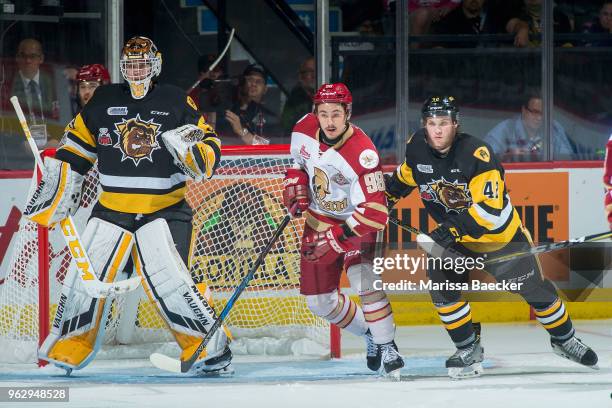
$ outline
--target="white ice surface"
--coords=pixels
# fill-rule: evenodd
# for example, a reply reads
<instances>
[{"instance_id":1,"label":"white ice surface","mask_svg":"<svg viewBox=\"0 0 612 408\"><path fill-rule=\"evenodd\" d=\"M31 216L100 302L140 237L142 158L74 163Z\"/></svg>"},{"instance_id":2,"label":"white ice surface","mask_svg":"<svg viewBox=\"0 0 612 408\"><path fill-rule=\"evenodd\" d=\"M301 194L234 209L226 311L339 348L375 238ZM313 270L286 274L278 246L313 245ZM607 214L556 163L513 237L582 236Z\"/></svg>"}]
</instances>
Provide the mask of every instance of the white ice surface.
<instances>
[{"instance_id":1,"label":"white ice surface","mask_svg":"<svg viewBox=\"0 0 612 408\"><path fill-rule=\"evenodd\" d=\"M362 340L345 333L343 337L344 357L339 360L291 360L287 358L265 359L242 356L234 358L235 373L232 377L193 378L162 372L154 368L147 360L97 361L67 378L60 369L53 367L40 369L30 366L0 365L0 386L70 386L70 403L5 403L0 406L23 407L140 407L201 408L280 407L293 408L344 407L389 408L393 407L492 408L516 407L521 408L581 408L612 407L612 320L576 322L579 337L596 350L600 359L600 370L596 371L577 365L552 354L546 332L535 323L484 324L482 334L485 351L485 375L477 379L454 381L447 378L444 361L454 350L442 326L399 327L397 342L407 361L399 383L379 378L365 368Z\"/></svg>"}]
</instances>

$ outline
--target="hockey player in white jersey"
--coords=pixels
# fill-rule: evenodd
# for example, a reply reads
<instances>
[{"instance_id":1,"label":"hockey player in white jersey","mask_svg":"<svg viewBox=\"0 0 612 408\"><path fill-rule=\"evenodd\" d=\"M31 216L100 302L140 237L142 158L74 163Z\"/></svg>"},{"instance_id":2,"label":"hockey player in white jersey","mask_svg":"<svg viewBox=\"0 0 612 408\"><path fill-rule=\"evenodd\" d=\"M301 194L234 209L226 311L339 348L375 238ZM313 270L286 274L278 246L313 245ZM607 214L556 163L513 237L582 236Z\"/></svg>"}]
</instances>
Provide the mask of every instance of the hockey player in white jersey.
<instances>
[{"instance_id":1,"label":"hockey player in white jersey","mask_svg":"<svg viewBox=\"0 0 612 408\"><path fill-rule=\"evenodd\" d=\"M146 293L182 350L181 360L189 360L217 317L211 306L210 292L203 283L195 285L188 268L192 233L192 212L185 200L187 177L197 180L211 177L220 159L220 142L211 126L204 121L192 100L181 90L173 86L157 84L155 80L161 70L161 55L152 41L144 37L133 37L124 46L120 62L122 75L126 83L100 86L85 107L67 126L63 144L58 150L55 158L47 158L45 174L36 192L30 199L24 214L41 225L52 225L77 210L83 176L97 163L102 192L82 235L83 245L101 282L114 282L120 276L130 255ZM84 367L94 358L103 338L112 300L92 298L85 293L73 267L65 278L51 332L39 349L39 358L52 362L70 371ZM219 329L191 370L197 374L226 368L230 363L229 332Z\"/></svg>"},{"instance_id":2,"label":"hockey player in white jersey","mask_svg":"<svg viewBox=\"0 0 612 408\"><path fill-rule=\"evenodd\" d=\"M365 338L367 347L367 366L374 371L382 370L388 374L399 375L399 370L404 364L394 341L395 329L391 307L385 293L374 288L375 275L372 266L377 233L384 230L388 217L384 192L385 188L383 175L378 154L369 137L358 127L350 123L352 96L344 83L322 85L314 97L314 111L301 118L293 129L291 140L291 154L296 166L287 172L285 180L284 203L293 216L305 215L304 233L302 237L300 291L306 298L308 306L313 313L352 333ZM361 307L339 291L339 282L343 268L346 272L351 286L360 295Z\"/></svg>"}]
</instances>

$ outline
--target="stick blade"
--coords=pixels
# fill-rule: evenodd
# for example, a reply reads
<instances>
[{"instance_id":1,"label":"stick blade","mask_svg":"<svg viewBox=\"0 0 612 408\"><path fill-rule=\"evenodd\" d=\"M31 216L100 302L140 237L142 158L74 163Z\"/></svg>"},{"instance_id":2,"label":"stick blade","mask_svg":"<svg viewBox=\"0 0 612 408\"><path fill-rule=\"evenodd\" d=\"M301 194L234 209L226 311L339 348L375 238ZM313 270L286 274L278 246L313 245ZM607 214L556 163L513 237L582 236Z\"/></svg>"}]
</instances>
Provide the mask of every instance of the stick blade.
<instances>
[{"instance_id":1,"label":"stick blade","mask_svg":"<svg viewBox=\"0 0 612 408\"><path fill-rule=\"evenodd\" d=\"M172 358L160 353L152 353L149 358L150 362L156 367L164 371L176 373L182 373L181 368L182 370L182 365L180 360Z\"/></svg>"}]
</instances>

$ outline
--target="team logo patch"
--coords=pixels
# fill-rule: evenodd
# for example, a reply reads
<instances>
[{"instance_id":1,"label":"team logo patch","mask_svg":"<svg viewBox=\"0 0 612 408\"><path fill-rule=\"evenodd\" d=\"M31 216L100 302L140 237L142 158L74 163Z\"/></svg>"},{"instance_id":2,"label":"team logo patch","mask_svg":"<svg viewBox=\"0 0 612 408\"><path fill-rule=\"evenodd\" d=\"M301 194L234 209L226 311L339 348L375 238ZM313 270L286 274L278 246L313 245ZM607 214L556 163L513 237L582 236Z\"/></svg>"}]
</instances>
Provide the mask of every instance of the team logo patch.
<instances>
[{"instance_id":1,"label":"team logo patch","mask_svg":"<svg viewBox=\"0 0 612 408\"><path fill-rule=\"evenodd\" d=\"M304 145L302 145L300 149L299 153L302 157L306 159L310 159L311 156L306 149Z\"/></svg>"},{"instance_id":2,"label":"team logo patch","mask_svg":"<svg viewBox=\"0 0 612 408\"><path fill-rule=\"evenodd\" d=\"M453 211L458 213L468 208L472 203L471 195L468 188L467 183L461 183L456 180L452 182L445 180L443 176L441 179L432 181L425 185L420 186L422 200L431 201L442 205L447 213Z\"/></svg>"},{"instance_id":3,"label":"team logo patch","mask_svg":"<svg viewBox=\"0 0 612 408\"><path fill-rule=\"evenodd\" d=\"M107 110L107 114L110 115L126 115L128 114L128 110L127 107L109 107Z\"/></svg>"},{"instance_id":4,"label":"team logo patch","mask_svg":"<svg viewBox=\"0 0 612 408\"><path fill-rule=\"evenodd\" d=\"M425 173L433 173L433 169L432 165L418 164L417 163L417 168L420 172Z\"/></svg>"},{"instance_id":5,"label":"team logo patch","mask_svg":"<svg viewBox=\"0 0 612 408\"><path fill-rule=\"evenodd\" d=\"M112 146L122 151L122 162L129 159L133 161L137 167L140 161L146 159L153 163L152 155L153 151L161 148L157 138L160 133L161 125L153 122L153 118L149 121L143 121L137 113L137 117L126 120L124 119L119 123L115 123L115 132L119 137L117 143Z\"/></svg>"},{"instance_id":6,"label":"team logo patch","mask_svg":"<svg viewBox=\"0 0 612 408\"><path fill-rule=\"evenodd\" d=\"M337 212L339 213L346 209L348 205L347 199L333 201L331 200L326 200L327 195L331 194L330 181L326 173L321 168L314 167L314 174L312 178L312 187L315 194L315 199L322 209L332 212Z\"/></svg>"},{"instance_id":7,"label":"team logo patch","mask_svg":"<svg viewBox=\"0 0 612 408\"><path fill-rule=\"evenodd\" d=\"M331 178L331 180L335 183L339 185L348 185L349 183L349 181L340 173L335 173Z\"/></svg>"},{"instance_id":8,"label":"team logo patch","mask_svg":"<svg viewBox=\"0 0 612 408\"><path fill-rule=\"evenodd\" d=\"M377 153L373 150L369 149L366 149L361 153L359 157L359 161L362 166L367 169L372 169L376 167L378 165L379 161Z\"/></svg>"},{"instance_id":9,"label":"team logo patch","mask_svg":"<svg viewBox=\"0 0 612 408\"><path fill-rule=\"evenodd\" d=\"M490 154L486 146L481 146L475 151L473 155L477 158L487 163L490 161Z\"/></svg>"},{"instance_id":10,"label":"team logo patch","mask_svg":"<svg viewBox=\"0 0 612 408\"><path fill-rule=\"evenodd\" d=\"M108 128L99 128L99 132L97 137L97 141L99 145L103 145L107 146L112 144L112 141Z\"/></svg>"}]
</instances>

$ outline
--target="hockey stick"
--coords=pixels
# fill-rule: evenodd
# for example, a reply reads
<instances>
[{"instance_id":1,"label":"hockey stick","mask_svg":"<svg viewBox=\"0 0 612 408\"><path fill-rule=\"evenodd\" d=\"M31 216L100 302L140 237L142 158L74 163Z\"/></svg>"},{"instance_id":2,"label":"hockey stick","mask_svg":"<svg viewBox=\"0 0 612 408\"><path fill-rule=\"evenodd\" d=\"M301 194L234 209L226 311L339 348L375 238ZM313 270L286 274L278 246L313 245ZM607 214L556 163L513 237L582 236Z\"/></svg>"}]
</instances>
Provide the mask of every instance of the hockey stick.
<instances>
[{"instance_id":1,"label":"hockey stick","mask_svg":"<svg viewBox=\"0 0 612 408\"><path fill-rule=\"evenodd\" d=\"M236 301L249 284L270 250L285 228L291 220L290 216L286 215L276 229L274 234L260 254L254 264L235 290L230 297L213 325L206 334L193 354L190 358L184 361L172 358L160 353L154 353L150 356L150 360L153 365L160 369L177 373L185 373L189 371L196 361L214 334L220 327L230 312Z\"/></svg>"},{"instance_id":2,"label":"hockey stick","mask_svg":"<svg viewBox=\"0 0 612 408\"><path fill-rule=\"evenodd\" d=\"M214 69L219 63L225 55L229 48L234 36L235 30L236 29L232 28L227 42L224 48L217 58L209 67L207 73L213 71ZM204 75L201 75L199 79L187 90L187 94L189 94L202 82Z\"/></svg>"},{"instance_id":3,"label":"hockey stick","mask_svg":"<svg viewBox=\"0 0 612 408\"><path fill-rule=\"evenodd\" d=\"M140 277L137 277L114 283L101 282L97 277L90 260L82 244L82 241L75 226L72 216L71 215L59 222L66 244L69 249L75 264L77 268L78 274L88 295L94 298L101 298L131 291L137 288L140 284ZM16 112L18 119L26 137L29 146L35 158L36 167L43 173L45 168L34 140L32 136L24 114L16 96L12 96L10 100Z\"/></svg>"},{"instance_id":4,"label":"hockey stick","mask_svg":"<svg viewBox=\"0 0 612 408\"><path fill-rule=\"evenodd\" d=\"M543 245L536 246L524 251L521 251L494 258L485 261L485 265L489 265L512 260L520 259L526 257L561 249L563 249L583 243L600 241L612 237L612 231L607 231L601 233L589 235L555 243L541 244Z\"/></svg>"}]
</instances>

